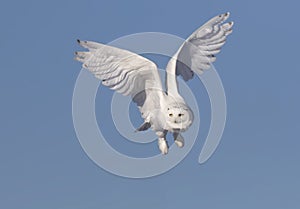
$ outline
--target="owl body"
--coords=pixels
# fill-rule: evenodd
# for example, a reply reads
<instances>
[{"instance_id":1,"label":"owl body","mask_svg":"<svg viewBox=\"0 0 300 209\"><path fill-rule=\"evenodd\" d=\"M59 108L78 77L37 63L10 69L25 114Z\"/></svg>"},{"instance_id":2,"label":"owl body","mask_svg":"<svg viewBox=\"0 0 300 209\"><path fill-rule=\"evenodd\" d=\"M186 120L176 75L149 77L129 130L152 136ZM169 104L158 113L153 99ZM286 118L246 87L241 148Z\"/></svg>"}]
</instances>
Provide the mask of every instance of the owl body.
<instances>
[{"instance_id":1,"label":"owl body","mask_svg":"<svg viewBox=\"0 0 300 209\"><path fill-rule=\"evenodd\" d=\"M193 78L195 73L201 74L210 68L210 64L216 60L216 55L221 51L221 47L225 44L227 36L232 33L233 22L224 22L230 17L228 12L212 18L201 27L191 34L183 43L168 63L166 69L166 85L164 89L163 87L156 64L150 60L135 53L130 51L91 41L83 41L77 40L80 45L89 51L75 52L76 56L75 59L83 63L82 66L94 74L96 78L100 79L103 85L126 96L131 96L133 100L137 105L145 122L136 131L143 131L150 128L155 132L158 137L158 145L162 154L168 154L168 147L166 139L167 132L173 133L175 144L179 147L184 147L184 140L180 133L185 131L191 126L194 117L192 111L181 96L178 90L177 77L181 76L185 82Z\"/></svg>"},{"instance_id":2,"label":"owl body","mask_svg":"<svg viewBox=\"0 0 300 209\"><path fill-rule=\"evenodd\" d=\"M173 132L182 132L186 131L193 121L193 112L184 101L182 98L175 99L175 98L163 92L163 97L160 98L154 95L158 94L151 95L154 91L150 91L146 98L146 99L142 107L140 107L141 114L145 122L150 124L151 129L156 132L162 132L166 131ZM162 100L164 101L155 101L156 100Z\"/></svg>"}]
</instances>

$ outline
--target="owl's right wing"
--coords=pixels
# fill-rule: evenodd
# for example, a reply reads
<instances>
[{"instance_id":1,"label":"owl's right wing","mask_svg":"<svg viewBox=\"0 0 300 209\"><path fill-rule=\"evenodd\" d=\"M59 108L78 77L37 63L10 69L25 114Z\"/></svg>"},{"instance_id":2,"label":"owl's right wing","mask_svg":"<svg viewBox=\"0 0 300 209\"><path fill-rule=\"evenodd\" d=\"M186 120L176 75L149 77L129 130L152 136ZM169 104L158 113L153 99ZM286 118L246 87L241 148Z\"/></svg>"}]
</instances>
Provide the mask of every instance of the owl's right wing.
<instances>
[{"instance_id":1,"label":"owl's right wing","mask_svg":"<svg viewBox=\"0 0 300 209\"><path fill-rule=\"evenodd\" d=\"M152 91L156 91L159 98L162 96L162 86L157 67L153 62L139 55L129 51L106 45L99 43L88 41L82 41L78 40L78 43L83 47L89 50L84 52L76 52L75 55L76 55L75 59L83 63L82 67L93 73L95 77L101 80L102 84L126 96L130 95L135 103L139 106L143 105L147 95L147 92Z\"/></svg>"}]
</instances>

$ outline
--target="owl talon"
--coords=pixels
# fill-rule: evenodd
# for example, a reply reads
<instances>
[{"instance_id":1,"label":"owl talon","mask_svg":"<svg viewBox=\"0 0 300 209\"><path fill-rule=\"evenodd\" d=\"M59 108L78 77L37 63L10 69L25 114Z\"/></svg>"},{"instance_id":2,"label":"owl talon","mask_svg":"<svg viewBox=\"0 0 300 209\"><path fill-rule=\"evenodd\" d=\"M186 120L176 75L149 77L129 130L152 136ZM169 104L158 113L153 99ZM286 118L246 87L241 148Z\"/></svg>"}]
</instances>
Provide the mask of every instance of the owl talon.
<instances>
[{"instance_id":1,"label":"owl talon","mask_svg":"<svg viewBox=\"0 0 300 209\"><path fill-rule=\"evenodd\" d=\"M168 153L168 146L167 141L163 138L159 138L158 141L158 146L162 154L165 155Z\"/></svg>"},{"instance_id":2,"label":"owl talon","mask_svg":"<svg viewBox=\"0 0 300 209\"><path fill-rule=\"evenodd\" d=\"M177 133L179 134L174 134L174 140L176 141L174 141L176 145L180 148L184 147L184 139L181 134Z\"/></svg>"},{"instance_id":3,"label":"owl talon","mask_svg":"<svg viewBox=\"0 0 300 209\"><path fill-rule=\"evenodd\" d=\"M175 140L175 144L180 148L184 147L184 141Z\"/></svg>"}]
</instances>

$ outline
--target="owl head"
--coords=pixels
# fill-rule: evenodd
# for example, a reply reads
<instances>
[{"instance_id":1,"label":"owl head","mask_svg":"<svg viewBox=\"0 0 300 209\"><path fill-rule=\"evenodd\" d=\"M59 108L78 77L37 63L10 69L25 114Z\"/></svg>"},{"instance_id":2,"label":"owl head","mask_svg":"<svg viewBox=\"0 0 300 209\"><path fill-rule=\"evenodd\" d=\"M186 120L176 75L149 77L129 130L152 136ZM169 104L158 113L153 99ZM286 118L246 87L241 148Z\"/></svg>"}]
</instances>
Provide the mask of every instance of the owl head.
<instances>
[{"instance_id":1,"label":"owl head","mask_svg":"<svg viewBox=\"0 0 300 209\"><path fill-rule=\"evenodd\" d=\"M165 119L166 117L166 122L169 128L173 131L177 130L181 131L185 131L192 123L194 118L192 110L185 104L181 103L176 103L167 106L166 114Z\"/></svg>"}]
</instances>

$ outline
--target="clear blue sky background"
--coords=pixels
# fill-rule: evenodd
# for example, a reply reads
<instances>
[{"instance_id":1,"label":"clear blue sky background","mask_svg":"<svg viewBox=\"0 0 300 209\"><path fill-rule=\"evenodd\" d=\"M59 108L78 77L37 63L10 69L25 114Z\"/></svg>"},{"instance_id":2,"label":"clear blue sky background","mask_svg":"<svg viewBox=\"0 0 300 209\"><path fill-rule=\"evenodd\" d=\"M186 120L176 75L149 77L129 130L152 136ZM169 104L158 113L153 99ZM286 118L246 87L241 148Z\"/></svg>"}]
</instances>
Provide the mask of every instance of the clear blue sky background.
<instances>
[{"instance_id":1,"label":"clear blue sky background","mask_svg":"<svg viewBox=\"0 0 300 209\"><path fill-rule=\"evenodd\" d=\"M299 13L300 4L295 1L233 1L209 0L188 1L82 1L25 1L3 0L0 7L0 55L1 65L0 88L0 209L68 209L129 208L133 209L168 208L251 209L255 208L296 209L300 207L300 177L299 105L300 74L299 55L300 42ZM79 63L73 61L73 52L79 49L75 41L78 38L100 41L106 43L124 35L138 32L155 31L174 34L184 38L210 18L226 11L231 11L231 20L235 21L235 30L226 44L215 65L222 79L227 94L228 118L222 142L213 157L204 165L198 165L197 160L209 124L205 121L209 120L207 96L202 88L196 95L199 101L203 127L198 140L192 151L182 163L164 175L148 179L135 180L114 176L95 165L83 151L76 137L72 122L71 105L74 84L81 68ZM139 149L149 149L158 152L155 144L145 145L132 145L118 135L113 126L109 115L98 110L97 115L100 126L108 127L111 131L112 144L125 152L134 153ZM104 90L98 94L97 102L105 109L109 110L109 102L100 100L109 97L112 91ZM190 82L195 91L203 87L198 80ZM159 61L163 68L164 61Z\"/></svg>"}]
</instances>

